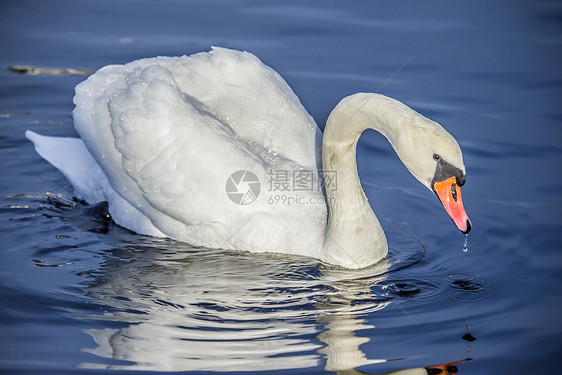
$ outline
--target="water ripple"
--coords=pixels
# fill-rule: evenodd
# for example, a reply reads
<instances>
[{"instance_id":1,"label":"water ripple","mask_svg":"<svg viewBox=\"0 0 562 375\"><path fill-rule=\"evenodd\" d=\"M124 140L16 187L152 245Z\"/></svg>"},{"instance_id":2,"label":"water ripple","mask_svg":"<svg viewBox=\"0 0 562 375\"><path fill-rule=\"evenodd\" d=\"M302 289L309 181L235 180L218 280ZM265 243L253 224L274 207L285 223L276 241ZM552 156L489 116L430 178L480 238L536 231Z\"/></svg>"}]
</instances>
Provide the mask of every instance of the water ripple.
<instances>
[{"instance_id":1,"label":"water ripple","mask_svg":"<svg viewBox=\"0 0 562 375\"><path fill-rule=\"evenodd\" d=\"M384 287L385 291L396 298L408 298L415 297L417 301L429 300L434 298L442 293L442 287L439 283L426 279L403 279L399 280L394 280Z\"/></svg>"},{"instance_id":2,"label":"water ripple","mask_svg":"<svg viewBox=\"0 0 562 375\"><path fill-rule=\"evenodd\" d=\"M386 308L397 302L401 309L419 306L447 294L447 289L471 289L458 281L470 278L452 278L446 283L436 277L437 270L422 263L426 252L418 241L396 226L389 233L392 245L389 258L363 270L344 270L308 258L203 249L165 239L155 239L133 235L105 221L96 208L59 196L46 195L34 202L34 207L48 217L55 217L60 222L52 231L57 241L34 251L33 261L37 266L61 269L63 259L73 257L72 269L81 279L81 289L71 290L75 299L86 299L88 306L73 308L72 316L88 328L84 330L93 340L93 344L82 351L97 355L97 363L82 363L78 367L102 367L105 360L111 361L111 369L172 371L213 369L217 371L292 369L312 367L327 358L331 366L348 366L339 362L341 353L348 352L362 359L352 366L378 362L361 355L359 344L368 339L359 337L356 333L374 328L371 322L378 314L393 314ZM109 249L90 253L97 260L87 269L87 248L99 247ZM77 238L73 232L89 233ZM100 228L108 229L102 237Z\"/></svg>"},{"instance_id":3,"label":"water ripple","mask_svg":"<svg viewBox=\"0 0 562 375\"><path fill-rule=\"evenodd\" d=\"M454 273L446 275L446 279L448 283L449 291L449 295L451 299L462 302L479 301L487 299L489 294L493 289L493 287L485 284L478 276L464 273Z\"/></svg>"}]
</instances>

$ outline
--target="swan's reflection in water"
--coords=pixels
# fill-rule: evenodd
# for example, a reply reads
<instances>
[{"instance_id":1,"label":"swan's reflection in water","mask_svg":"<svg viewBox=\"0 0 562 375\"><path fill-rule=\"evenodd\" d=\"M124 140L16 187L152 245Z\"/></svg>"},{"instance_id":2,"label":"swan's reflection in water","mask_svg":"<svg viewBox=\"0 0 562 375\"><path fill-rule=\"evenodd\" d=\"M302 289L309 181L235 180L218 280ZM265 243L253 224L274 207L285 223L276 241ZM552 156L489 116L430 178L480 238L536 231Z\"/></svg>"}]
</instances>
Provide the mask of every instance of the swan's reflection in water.
<instances>
[{"instance_id":1,"label":"swan's reflection in water","mask_svg":"<svg viewBox=\"0 0 562 375\"><path fill-rule=\"evenodd\" d=\"M368 359L359 346L370 339L361 335L361 331L372 327L362 318L392 303L392 297L385 292L384 281L390 266L388 260L366 270L347 271L320 266L313 259L270 256L195 249L165 240L155 240L148 246L126 246L108 253L101 269L92 274L85 293L109 309L102 318L114 322L107 326L119 328L90 329L86 331L95 340L97 347L82 349L100 357L112 359L111 365L87 363L80 367L169 371L201 370L220 371L251 371L307 368L321 366L328 370L342 372L367 364L384 362L384 359Z\"/></svg>"}]
</instances>

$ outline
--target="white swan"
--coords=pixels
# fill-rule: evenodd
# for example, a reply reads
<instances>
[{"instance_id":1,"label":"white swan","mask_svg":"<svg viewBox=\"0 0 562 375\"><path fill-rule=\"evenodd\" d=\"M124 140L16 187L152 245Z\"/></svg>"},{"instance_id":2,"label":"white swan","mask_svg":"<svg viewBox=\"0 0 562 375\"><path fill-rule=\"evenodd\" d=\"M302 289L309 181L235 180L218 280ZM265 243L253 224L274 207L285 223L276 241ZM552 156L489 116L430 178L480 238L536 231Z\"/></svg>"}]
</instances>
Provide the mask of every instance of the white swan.
<instances>
[{"instance_id":1,"label":"white swan","mask_svg":"<svg viewBox=\"0 0 562 375\"><path fill-rule=\"evenodd\" d=\"M398 101L376 94L356 94L343 99L330 114L324 132L322 147L322 163L325 175L331 175L324 192L318 186L317 174L320 152L318 127L290 88L277 73L251 54L214 47L211 52L181 57L159 57L104 67L76 87L74 121L81 139L44 137L30 131L25 134L34 144L38 153L61 171L75 187L77 196L91 204L106 200L115 223L141 234L171 238L204 247L304 255L347 268L363 268L387 256L387 242L383 231L360 185L356 165L356 147L359 136L367 128L376 129L388 139L405 165L420 182L436 193L458 228L465 233L472 227L463 207L460 190L465 181L465 170L459 145L440 125L422 116ZM242 189L255 194L245 201L233 201L224 189ZM260 180L252 182L253 175Z\"/></svg>"}]
</instances>

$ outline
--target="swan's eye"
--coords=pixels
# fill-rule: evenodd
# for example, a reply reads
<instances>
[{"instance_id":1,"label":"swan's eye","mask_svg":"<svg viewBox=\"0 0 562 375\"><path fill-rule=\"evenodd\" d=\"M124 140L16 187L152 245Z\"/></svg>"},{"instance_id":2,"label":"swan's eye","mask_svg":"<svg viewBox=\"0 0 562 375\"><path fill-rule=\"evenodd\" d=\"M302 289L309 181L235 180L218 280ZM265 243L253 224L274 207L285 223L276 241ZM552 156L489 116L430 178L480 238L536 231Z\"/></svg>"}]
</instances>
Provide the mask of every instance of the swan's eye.
<instances>
[{"instance_id":1,"label":"swan's eye","mask_svg":"<svg viewBox=\"0 0 562 375\"><path fill-rule=\"evenodd\" d=\"M433 159L437 161L441 160L441 157L437 154L433 154Z\"/></svg>"}]
</instances>

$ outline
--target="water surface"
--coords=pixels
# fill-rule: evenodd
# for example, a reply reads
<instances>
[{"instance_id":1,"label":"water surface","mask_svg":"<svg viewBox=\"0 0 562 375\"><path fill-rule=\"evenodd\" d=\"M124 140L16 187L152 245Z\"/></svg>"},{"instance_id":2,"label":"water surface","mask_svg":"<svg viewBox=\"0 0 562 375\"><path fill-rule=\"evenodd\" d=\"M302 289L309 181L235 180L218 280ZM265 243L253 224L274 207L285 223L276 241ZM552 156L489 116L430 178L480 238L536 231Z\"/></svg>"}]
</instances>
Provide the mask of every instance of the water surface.
<instances>
[{"instance_id":1,"label":"water surface","mask_svg":"<svg viewBox=\"0 0 562 375\"><path fill-rule=\"evenodd\" d=\"M562 346L559 313L562 307L560 191L562 97L562 8L558 2L474 2L453 4L443 1L395 3L362 0L347 5L293 1L128 1L40 1L8 2L0 5L1 55L0 70L0 252L0 368L6 372L98 373L98 369L237 373L270 370L280 374L364 371L378 373L455 363L459 374L557 373ZM104 220L99 210L72 200L72 187L58 171L40 158L23 135L26 129L53 136L75 136L71 115L74 86L86 77L77 75L19 74L8 69L14 65L95 70L102 66L157 55L180 55L209 50L212 45L249 50L282 74L321 127L334 105L345 96L358 91L379 92L400 100L445 126L460 142L468 173L462 196L474 227L468 239L468 252L463 251L464 236L455 229L435 197L411 177L381 135L366 131L358 146L358 166L365 192L389 236L390 259L365 270L344 272L308 259L198 249L169 240L141 237Z\"/></svg>"}]
</instances>

